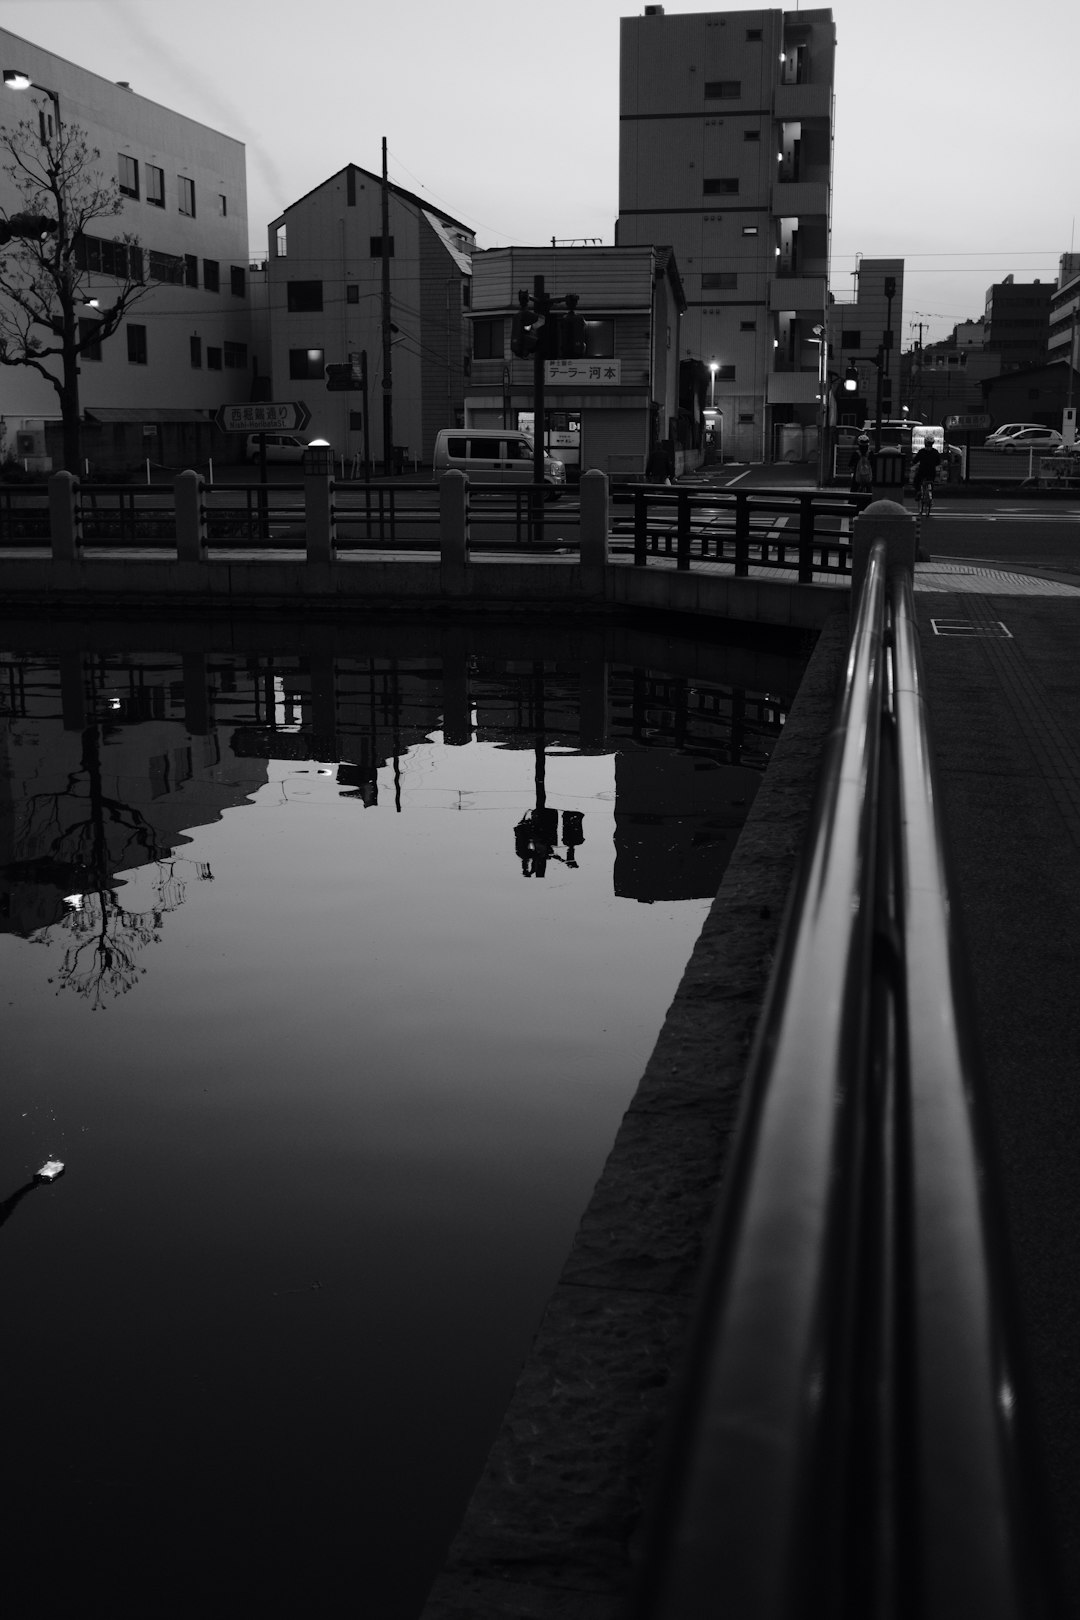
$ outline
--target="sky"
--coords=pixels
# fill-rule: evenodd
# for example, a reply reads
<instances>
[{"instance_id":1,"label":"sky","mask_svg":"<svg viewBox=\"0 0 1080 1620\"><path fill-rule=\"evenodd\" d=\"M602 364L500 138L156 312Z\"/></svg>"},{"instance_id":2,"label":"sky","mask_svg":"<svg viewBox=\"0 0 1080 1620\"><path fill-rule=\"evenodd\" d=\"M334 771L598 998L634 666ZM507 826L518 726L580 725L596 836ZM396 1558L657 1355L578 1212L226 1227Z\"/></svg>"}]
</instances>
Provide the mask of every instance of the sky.
<instances>
[{"instance_id":1,"label":"sky","mask_svg":"<svg viewBox=\"0 0 1080 1620\"><path fill-rule=\"evenodd\" d=\"M270 219L349 161L380 173L382 138L387 138L390 178L475 229L480 247L612 238L618 208L619 18L644 12L627 0L550 0L535 9L504 0L316 0L0 0L0 26L246 143L250 242L254 255L264 257ZM1018 281L1055 280L1061 254L1080 244L1080 132L1075 115L1080 19L1078 0L1041 0L1028 10L1012 0L944 0L918 8L886 0L833 0L837 48L831 289L850 299L857 256L905 258L904 349L922 321L924 342L946 336L956 322L981 315L987 287L1012 272ZM677 0L667 14L727 10L723 5Z\"/></svg>"}]
</instances>

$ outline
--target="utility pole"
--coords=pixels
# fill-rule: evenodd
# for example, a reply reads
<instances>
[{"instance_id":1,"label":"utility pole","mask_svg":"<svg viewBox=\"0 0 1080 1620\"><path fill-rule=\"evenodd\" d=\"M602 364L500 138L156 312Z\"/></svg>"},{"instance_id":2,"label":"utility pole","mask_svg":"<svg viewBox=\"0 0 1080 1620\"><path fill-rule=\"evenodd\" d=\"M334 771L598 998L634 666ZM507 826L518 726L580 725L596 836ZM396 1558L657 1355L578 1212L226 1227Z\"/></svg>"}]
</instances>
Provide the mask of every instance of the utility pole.
<instances>
[{"instance_id":1,"label":"utility pole","mask_svg":"<svg viewBox=\"0 0 1080 1620\"><path fill-rule=\"evenodd\" d=\"M382 137L382 150L381 225L382 355L383 444L386 477L391 475L393 464L392 356L391 343L390 244L389 221L389 191L387 157L387 140Z\"/></svg>"}]
</instances>

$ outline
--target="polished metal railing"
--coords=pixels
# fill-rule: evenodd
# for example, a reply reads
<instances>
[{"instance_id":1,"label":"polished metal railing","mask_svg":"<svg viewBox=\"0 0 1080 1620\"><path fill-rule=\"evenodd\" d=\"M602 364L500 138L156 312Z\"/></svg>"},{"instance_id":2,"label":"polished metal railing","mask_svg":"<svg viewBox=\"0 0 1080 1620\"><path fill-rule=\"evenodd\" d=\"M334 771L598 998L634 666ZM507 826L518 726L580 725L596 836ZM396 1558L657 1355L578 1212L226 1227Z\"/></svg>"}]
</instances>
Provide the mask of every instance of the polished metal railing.
<instances>
[{"instance_id":1,"label":"polished metal railing","mask_svg":"<svg viewBox=\"0 0 1080 1620\"><path fill-rule=\"evenodd\" d=\"M873 546L855 619L840 708L828 742L818 803L789 907L748 1076L744 1114L707 1263L685 1384L667 1449L633 1611L638 1620L691 1620L713 1612L742 1620L960 1620L1031 1620L1055 1613L1039 1481L1022 1378L979 1066L973 1043L924 704L910 570L888 569L883 542Z\"/></svg>"}]
</instances>

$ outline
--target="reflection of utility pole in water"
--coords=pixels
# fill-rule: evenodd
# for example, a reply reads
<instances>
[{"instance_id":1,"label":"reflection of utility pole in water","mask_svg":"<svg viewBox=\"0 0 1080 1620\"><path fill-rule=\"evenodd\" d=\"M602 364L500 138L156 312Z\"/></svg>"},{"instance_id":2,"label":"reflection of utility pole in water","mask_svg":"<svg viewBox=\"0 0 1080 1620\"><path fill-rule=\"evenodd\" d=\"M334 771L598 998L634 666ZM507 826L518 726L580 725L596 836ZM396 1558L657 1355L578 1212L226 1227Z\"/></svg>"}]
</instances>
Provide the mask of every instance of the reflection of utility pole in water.
<instances>
[{"instance_id":1,"label":"reflection of utility pole in water","mask_svg":"<svg viewBox=\"0 0 1080 1620\"><path fill-rule=\"evenodd\" d=\"M582 812L563 812L563 843L568 849L565 857L557 853L559 837L559 812L546 806L546 748L544 702L545 695L543 665L534 665L534 720L536 727L534 784L535 788L535 808L526 814L515 827L515 851L521 863L523 876L545 877L548 860L564 861L569 868L577 868L576 849L584 841Z\"/></svg>"}]
</instances>

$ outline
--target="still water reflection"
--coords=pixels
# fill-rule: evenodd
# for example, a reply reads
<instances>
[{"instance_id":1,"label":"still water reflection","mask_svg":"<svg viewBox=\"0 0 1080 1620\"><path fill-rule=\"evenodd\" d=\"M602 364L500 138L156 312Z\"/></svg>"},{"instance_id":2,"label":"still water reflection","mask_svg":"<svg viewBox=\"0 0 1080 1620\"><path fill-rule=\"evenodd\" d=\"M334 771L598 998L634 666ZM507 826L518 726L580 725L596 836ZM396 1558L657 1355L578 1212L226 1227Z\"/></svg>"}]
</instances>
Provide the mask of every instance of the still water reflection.
<instances>
[{"instance_id":1,"label":"still water reflection","mask_svg":"<svg viewBox=\"0 0 1080 1620\"><path fill-rule=\"evenodd\" d=\"M10 1587L24 1603L41 1591L118 1615L348 1612L388 1620L416 1615L493 1436L519 1366L730 853L802 669L803 650L702 646L630 633L390 627L249 630L166 627L116 633L9 626L0 671L3 712L0 896L8 1065L0 1156L1 1261L8 1332L3 1401ZM34 1170L48 1156L66 1162L64 1178L27 1198Z\"/></svg>"}]
</instances>

